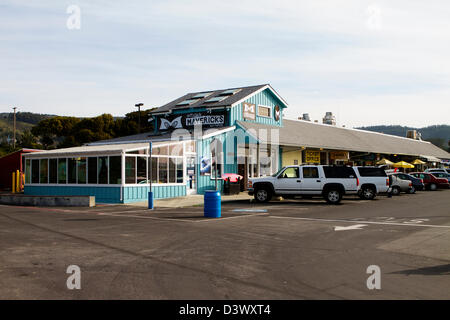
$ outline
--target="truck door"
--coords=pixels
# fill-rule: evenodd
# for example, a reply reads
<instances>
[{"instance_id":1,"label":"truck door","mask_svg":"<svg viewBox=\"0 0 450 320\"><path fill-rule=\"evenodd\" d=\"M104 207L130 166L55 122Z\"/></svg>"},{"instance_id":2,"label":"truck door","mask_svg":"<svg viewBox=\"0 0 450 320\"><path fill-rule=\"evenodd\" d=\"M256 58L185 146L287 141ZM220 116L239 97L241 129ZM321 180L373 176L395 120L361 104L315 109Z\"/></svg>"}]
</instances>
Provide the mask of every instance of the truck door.
<instances>
[{"instance_id":1,"label":"truck door","mask_svg":"<svg viewBox=\"0 0 450 320\"><path fill-rule=\"evenodd\" d=\"M306 166L302 167L302 176L301 189L303 194L321 194L323 185L323 178L321 178L319 172L319 168L314 166Z\"/></svg>"},{"instance_id":2,"label":"truck door","mask_svg":"<svg viewBox=\"0 0 450 320\"><path fill-rule=\"evenodd\" d=\"M275 182L274 181L276 192L279 194L298 194L300 191L301 182L299 174L299 167L287 167L284 171L279 174Z\"/></svg>"}]
</instances>

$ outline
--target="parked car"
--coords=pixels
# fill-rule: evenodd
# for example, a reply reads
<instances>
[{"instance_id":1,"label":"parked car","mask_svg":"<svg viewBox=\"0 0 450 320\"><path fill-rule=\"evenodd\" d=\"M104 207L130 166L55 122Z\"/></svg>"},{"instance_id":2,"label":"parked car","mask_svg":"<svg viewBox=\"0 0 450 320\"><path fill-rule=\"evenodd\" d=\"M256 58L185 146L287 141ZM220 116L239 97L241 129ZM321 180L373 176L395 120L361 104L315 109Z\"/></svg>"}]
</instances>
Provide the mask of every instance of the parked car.
<instances>
[{"instance_id":1,"label":"parked car","mask_svg":"<svg viewBox=\"0 0 450 320\"><path fill-rule=\"evenodd\" d=\"M404 180L398 177L394 174L389 174L390 186L390 191L392 195L400 195L401 192L410 193L415 193L415 191L412 187L412 182L409 180Z\"/></svg>"},{"instance_id":2,"label":"parked car","mask_svg":"<svg viewBox=\"0 0 450 320\"><path fill-rule=\"evenodd\" d=\"M358 193L361 199L371 200L375 198L377 194L383 193L387 193L389 188L389 180L386 173L382 168L376 167L354 167L356 173L359 180L360 187Z\"/></svg>"},{"instance_id":3,"label":"parked car","mask_svg":"<svg viewBox=\"0 0 450 320\"><path fill-rule=\"evenodd\" d=\"M283 168L278 172L272 176L249 179L248 191L250 196L252 194L257 202L268 202L274 196L282 196L287 198L298 196L322 196L329 204L338 204L341 200L344 194L358 194L359 181L357 175L352 167L344 166L306 165L300 166L288 166Z\"/></svg>"},{"instance_id":4,"label":"parked car","mask_svg":"<svg viewBox=\"0 0 450 320\"><path fill-rule=\"evenodd\" d=\"M445 170L447 169L441 168L431 168L427 169L423 172L430 173L434 173L436 172L449 173Z\"/></svg>"},{"instance_id":5,"label":"parked car","mask_svg":"<svg viewBox=\"0 0 450 320\"><path fill-rule=\"evenodd\" d=\"M447 179L450 183L450 173L449 175L446 171L445 173L443 172L432 172L432 175L436 177L436 178L440 178Z\"/></svg>"},{"instance_id":6,"label":"parked car","mask_svg":"<svg viewBox=\"0 0 450 320\"><path fill-rule=\"evenodd\" d=\"M413 190L421 191L425 189L425 186L422 180L422 179L414 177L414 176L408 174L402 173L394 173L394 175L404 180L408 180L412 182L412 186Z\"/></svg>"},{"instance_id":7,"label":"parked car","mask_svg":"<svg viewBox=\"0 0 450 320\"><path fill-rule=\"evenodd\" d=\"M450 185L447 179L435 177L433 174L424 172L416 172L414 173L409 173L414 177L422 179L424 183L425 187L425 189L433 191L438 189L439 188L449 188L450 186Z\"/></svg>"}]
</instances>

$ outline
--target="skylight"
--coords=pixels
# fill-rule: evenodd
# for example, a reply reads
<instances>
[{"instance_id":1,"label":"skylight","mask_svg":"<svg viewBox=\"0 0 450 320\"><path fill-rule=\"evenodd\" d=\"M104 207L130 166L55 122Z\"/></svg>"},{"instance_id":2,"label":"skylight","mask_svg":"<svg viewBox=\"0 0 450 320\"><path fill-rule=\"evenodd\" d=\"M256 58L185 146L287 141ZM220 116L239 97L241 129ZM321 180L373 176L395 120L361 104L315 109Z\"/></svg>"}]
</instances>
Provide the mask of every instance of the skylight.
<instances>
[{"instance_id":1,"label":"skylight","mask_svg":"<svg viewBox=\"0 0 450 320\"><path fill-rule=\"evenodd\" d=\"M223 100L227 98L228 97L219 96L218 97L214 97L209 99L206 101L205 102L207 103L218 102Z\"/></svg>"},{"instance_id":2,"label":"skylight","mask_svg":"<svg viewBox=\"0 0 450 320\"><path fill-rule=\"evenodd\" d=\"M178 103L177 102L177 106L190 105L198 101L200 99L189 99L182 101Z\"/></svg>"},{"instance_id":3,"label":"skylight","mask_svg":"<svg viewBox=\"0 0 450 320\"><path fill-rule=\"evenodd\" d=\"M204 98L210 95L211 94L213 93L211 92L204 92L202 93L198 93L191 98L195 99L199 99Z\"/></svg>"},{"instance_id":4,"label":"skylight","mask_svg":"<svg viewBox=\"0 0 450 320\"><path fill-rule=\"evenodd\" d=\"M232 95L241 90L239 89L230 89L226 90L220 93L219 95L222 96L227 96Z\"/></svg>"}]
</instances>

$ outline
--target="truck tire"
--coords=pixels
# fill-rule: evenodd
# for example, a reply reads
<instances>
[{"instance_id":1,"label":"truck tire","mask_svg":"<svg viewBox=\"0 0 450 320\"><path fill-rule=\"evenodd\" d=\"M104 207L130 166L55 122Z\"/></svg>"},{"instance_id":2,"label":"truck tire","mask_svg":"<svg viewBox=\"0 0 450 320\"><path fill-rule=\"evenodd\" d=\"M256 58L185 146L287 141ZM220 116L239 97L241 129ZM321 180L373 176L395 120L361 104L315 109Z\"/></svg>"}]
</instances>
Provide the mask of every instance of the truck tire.
<instances>
[{"instance_id":1,"label":"truck tire","mask_svg":"<svg viewBox=\"0 0 450 320\"><path fill-rule=\"evenodd\" d=\"M392 187L392 195L396 196L400 195L401 191L400 187L396 186Z\"/></svg>"},{"instance_id":2,"label":"truck tire","mask_svg":"<svg viewBox=\"0 0 450 320\"><path fill-rule=\"evenodd\" d=\"M339 204L342 199L342 193L339 189L335 188L331 188L327 190L326 190L324 194L324 197L328 204Z\"/></svg>"},{"instance_id":3,"label":"truck tire","mask_svg":"<svg viewBox=\"0 0 450 320\"><path fill-rule=\"evenodd\" d=\"M373 200L376 196L376 192L374 188L372 187L363 187L363 188L361 191L360 197L364 200Z\"/></svg>"},{"instance_id":4,"label":"truck tire","mask_svg":"<svg viewBox=\"0 0 450 320\"><path fill-rule=\"evenodd\" d=\"M430 185L430 190L432 191L436 191L437 189L437 185L433 183L431 184Z\"/></svg>"},{"instance_id":5,"label":"truck tire","mask_svg":"<svg viewBox=\"0 0 450 320\"><path fill-rule=\"evenodd\" d=\"M272 193L270 189L266 187L262 187L255 190L254 197L257 202L263 203L268 202L270 201L272 197Z\"/></svg>"}]
</instances>

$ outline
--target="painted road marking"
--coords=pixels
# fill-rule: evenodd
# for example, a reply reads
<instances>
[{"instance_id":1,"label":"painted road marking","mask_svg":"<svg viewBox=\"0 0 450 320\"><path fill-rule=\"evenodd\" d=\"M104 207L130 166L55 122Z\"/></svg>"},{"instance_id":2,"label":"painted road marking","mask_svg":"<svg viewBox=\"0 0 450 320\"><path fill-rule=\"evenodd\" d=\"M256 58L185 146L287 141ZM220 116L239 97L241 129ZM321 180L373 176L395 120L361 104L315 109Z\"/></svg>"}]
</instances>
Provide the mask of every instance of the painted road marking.
<instances>
[{"instance_id":1,"label":"painted road marking","mask_svg":"<svg viewBox=\"0 0 450 320\"><path fill-rule=\"evenodd\" d=\"M442 228L450 228L450 225L436 225L422 224L404 223L384 222L362 221L358 221L366 224L383 225L409 226L418 227ZM269 216L269 218L285 219L298 220L310 221L325 222L343 222L352 223L356 222L354 220L336 219L332 219L310 218L290 217L276 216Z\"/></svg>"},{"instance_id":2,"label":"painted road marking","mask_svg":"<svg viewBox=\"0 0 450 320\"><path fill-rule=\"evenodd\" d=\"M235 210L231 210L234 212L267 212L267 209L233 209Z\"/></svg>"},{"instance_id":3,"label":"painted road marking","mask_svg":"<svg viewBox=\"0 0 450 320\"><path fill-rule=\"evenodd\" d=\"M345 227L337 226L334 227L334 231L340 231L355 230L359 230L363 227L368 226L365 224L359 224L350 226Z\"/></svg>"}]
</instances>

